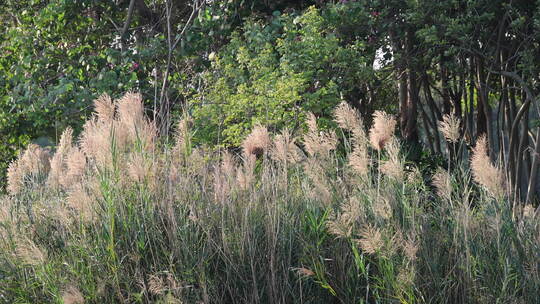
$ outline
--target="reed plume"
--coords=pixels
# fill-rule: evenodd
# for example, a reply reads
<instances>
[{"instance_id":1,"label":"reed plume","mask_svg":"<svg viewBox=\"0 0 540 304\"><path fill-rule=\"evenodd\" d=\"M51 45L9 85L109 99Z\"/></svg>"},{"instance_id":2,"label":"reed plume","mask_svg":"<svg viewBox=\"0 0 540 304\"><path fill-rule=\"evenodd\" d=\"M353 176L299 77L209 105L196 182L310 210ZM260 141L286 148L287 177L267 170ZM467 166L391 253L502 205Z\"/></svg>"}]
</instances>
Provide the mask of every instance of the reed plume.
<instances>
[{"instance_id":1,"label":"reed plume","mask_svg":"<svg viewBox=\"0 0 540 304\"><path fill-rule=\"evenodd\" d=\"M14 161L9 165L7 173L7 189L10 194L14 195L19 193L23 188L25 184L25 180L28 178L33 179L39 176L44 176L50 171L50 154L48 149L42 148L35 144L30 144L24 152Z\"/></svg>"},{"instance_id":2,"label":"reed plume","mask_svg":"<svg viewBox=\"0 0 540 304\"><path fill-rule=\"evenodd\" d=\"M234 175L236 167L236 163L235 158L230 152L226 151L227 152L222 153L222 159L220 165L221 171L225 176L226 178L230 179L234 177Z\"/></svg>"},{"instance_id":3,"label":"reed plume","mask_svg":"<svg viewBox=\"0 0 540 304\"><path fill-rule=\"evenodd\" d=\"M188 153L188 150L191 145L190 140L190 131L189 129L190 119L187 115L179 121L177 125L177 129L175 133L175 145L173 151L180 154L180 155L184 155Z\"/></svg>"},{"instance_id":4,"label":"reed plume","mask_svg":"<svg viewBox=\"0 0 540 304\"><path fill-rule=\"evenodd\" d=\"M243 152L245 158L258 157L268 152L268 150L271 144L271 141L266 127L260 125L256 125L252 131L245 139L242 144Z\"/></svg>"},{"instance_id":5,"label":"reed plume","mask_svg":"<svg viewBox=\"0 0 540 304\"><path fill-rule=\"evenodd\" d=\"M369 165L371 161L368 154L367 149L354 149L348 156L348 163L350 167L354 170L354 172L361 176L367 176L369 172Z\"/></svg>"},{"instance_id":6,"label":"reed plume","mask_svg":"<svg viewBox=\"0 0 540 304\"><path fill-rule=\"evenodd\" d=\"M31 239L27 238L19 239L16 245L15 256L23 263L27 265L37 266L45 262L47 256L45 252L34 243Z\"/></svg>"},{"instance_id":7,"label":"reed plume","mask_svg":"<svg viewBox=\"0 0 540 304\"><path fill-rule=\"evenodd\" d=\"M65 160L66 168L64 173L60 180L61 185L65 188L69 188L74 184L82 180L84 175L87 163L86 157L82 151L77 147L73 147L67 155Z\"/></svg>"},{"instance_id":8,"label":"reed plume","mask_svg":"<svg viewBox=\"0 0 540 304\"><path fill-rule=\"evenodd\" d=\"M443 116L443 120L439 122L439 129L448 142L455 143L459 142L460 136L460 119L452 113L453 114L447 114Z\"/></svg>"},{"instance_id":9,"label":"reed plume","mask_svg":"<svg viewBox=\"0 0 540 304\"><path fill-rule=\"evenodd\" d=\"M400 151L401 147L399 141L393 136L391 140L387 141L386 148L388 152L388 159L381 166L381 172L399 181L403 181L405 173L403 161L400 156Z\"/></svg>"},{"instance_id":10,"label":"reed plume","mask_svg":"<svg viewBox=\"0 0 540 304\"><path fill-rule=\"evenodd\" d=\"M127 92L126 94L116 101L118 112L118 121L126 127L131 131L135 132L135 126L139 125L145 121L144 109L142 101L142 97L139 93L131 92ZM135 136L135 134L132 135Z\"/></svg>"},{"instance_id":11,"label":"reed plume","mask_svg":"<svg viewBox=\"0 0 540 304\"><path fill-rule=\"evenodd\" d=\"M79 141L80 148L87 158L93 161L101 167L111 168L112 164L113 144L113 129L111 125L104 124L94 119L90 119L84 124L82 133L81 133Z\"/></svg>"},{"instance_id":12,"label":"reed plume","mask_svg":"<svg viewBox=\"0 0 540 304\"><path fill-rule=\"evenodd\" d=\"M254 154L249 154L244 158L244 162L242 166L238 167L236 170L236 180L238 185L241 190L248 190L252 185L255 179L255 173L254 173L256 161Z\"/></svg>"},{"instance_id":13,"label":"reed plume","mask_svg":"<svg viewBox=\"0 0 540 304\"><path fill-rule=\"evenodd\" d=\"M374 254L379 252L383 249L384 243L382 232L374 226L369 224L362 228L360 233L361 239L356 240L357 243L364 252L368 254Z\"/></svg>"},{"instance_id":14,"label":"reed plume","mask_svg":"<svg viewBox=\"0 0 540 304\"><path fill-rule=\"evenodd\" d=\"M360 204L357 198L351 197L346 203L341 206L339 214L332 213L329 218L326 224L328 231L332 234L339 238L348 238L352 236L353 230L355 225L363 215L363 209Z\"/></svg>"},{"instance_id":15,"label":"reed plume","mask_svg":"<svg viewBox=\"0 0 540 304\"><path fill-rule=\"evenodd\" d=\"M118 111L117 127L115 129L115 138L117 141L120 148L129 147L134 144L144 150L148 151L152 150L157 134L157 129L154 123L148 120L145 115L143 102L140 93L128 92L116 102Z\"/></svg>"},{"instance_id":16,"label":"reed plume","mask_svg":"<svg viewBox=\"0 0 540 304\"><path fill-rule=\"evenodd\" d=\"M313 191L308 194L314 199L322 201L323 203L328 204L332 201L332 194L330 186L326 175L325 170L321 165L321 162L313 158L309 158L304 164L304 170L308 178L313 186Z\"/></svg>"},{"instance_id":17,"label":"reed plume","mask_svg":"<svg viewBox=\"0 0 540 304\"><path fill-rule=\"evenodd\" d=\"M51 187L56 188L61 185L61 179L65 176L66 166L66 159L68 154L72 148L73 136L73 131L71 127L67 127L62 134L56 152L53 156L50 163L50 170L47 181L47 185Z\"/></svg>"},{"instance_id":18,"label":"reed plume","mask_svg":"<svg viewBox=\"0 0 540 304\"><path fill-rule=\"evenodd\" d=\"M14 195L20 192L24 184L23 185L24 179L24 173L22 169L19 165L19 160L14 160L16 161L11 162L7 170L7 185L6 190L7 188L8 193Z\"/></svg>"},{"instance_id":19,"label":"reed plume","mask_svg":"<svg viewBox=\"0 0 540 304\"><path fill-rule=\"evenodd\" d=\"M153 174L153 169L157 168L152 163L146 156L139 152L135 152L130 154L127 166L128 175L133 181L137 182L142 183L149 180L150 176L154 175Z\"/></svg>"},{"instance_id":20,"label":"reed plume","mask_svg":"<svg viewBox=\"0 0 540 304\"><path fill-rule=\"evenodd\" d=\"M323 132L318 130L316 119L313 113L308 113L306 122L308 126L308 132L303 136L304 145L306 150L310 156L317 156L328 157L331 150L335 150L337 143L337 138L335 132L331 131Z\"/></svg>"},{"instance_id":21,"label":"reed plume","mask_svg":"<svg viewBox=\"0 0 540 304\"><path fill-rule=\"evenodd\" d=\"M95 208L98 201L98 192L96 189L92 190L81 184L77 184L68 191L67 202L68 207L76 214L79 219L86 223L90 223L94 221L97 217ZM99 186L90 184L90 188L96 188Z\"/></svg>"},{"instance_id":22,"label":"reed plume","mask_svg":"<svg viewBox=\"0 0 540 304\"><path fill-rule=\"evenodd\" d=\"M344 129L351 132L353 136L353 141L357 144L363 144L367 140L365 132L363 126L363 122L359 113L355 110L346 102L342 101L334 111L334 119L340 128Z\"/></svg>"},{"instance_id":23,"label":"reed plume","mask_svg":"<svg viewBox=\"0 0 540 304\"><path fill-rule=\"evenodd\" d=\"M64 289L62 293L62 300L64 304L84 304L85 302L84 298L82 294L78 288L73 285L71 285Z\"/></svg>"},{"instance_id":24,"label":"reed plume","mask_svg":"<svg viewBox=\"0 0 540 304\"><path fill-rule=\"evenodd\" d=\"M275 136L273 142L270 152L271 159L285 163L294 164L301 160L301 155L299 149L295 143L295 138L293 138L291 133L286 127L281 133Z\"/></svg>"},{"instance_id":25,"label":"reed plume","mask_svg":"<svg viewBox=\"0 0 540 304\"><path fill-rule=\"evenodd\" d=\"M390 204L389 199L386 197L381 195L378 199L373 202L372 207L374 214L379 218L386 220L390 219L392 215L392 208Z\"/></svg>"},{"instance_id":26,"label":"reed plume","mask_svg":"<svg viewBox=\"0 0 540 304\"><path fill-rule=\"evenodd\" d=\"M101 95L101 96L94 100L94 110L96 117L97 115L98 120L104 123L109 124L114 120L115 112L115 106L112 101L111 97L105 93Z\"/></svg>"},{"instance_id":27,"label":"reed plume","mask_svg":"<svg viewBox=\"0 0 540 304\"><path fill-rule=\"evenodd\" d=\"M222 170L221 166L217 166L214 170L213 175L213 184L214 200L217 202L223 203L228 196L231 190L231 184L229 180L225 175L225 174Z\"/></svg>"},{"instance_id":28,"label":"reed plume","mask_svg":"<svg viewBox=\"0 0 540 304\"><path fill-rule=\"evenodd\" d=\"M505 176L502 170L492 164L488 154L487 140L484 134L478 140L476 145L473 150L471 160L471 168L474 180L485 188L489 194L495 198L502 198L505 194Z\"/></svg>"},{"instance_id":29,"label":"reed plume","mask_svg":"<svg viewBox=\"0 0 540 304\"><path fill-rule=\"evenodd\" d=\"M413 285L415 280L416 272L413 266L406 266L400 269L399 269L397 277L397 282L401 291L410 289Z\"/></svg>"},{"instance_id":30,"label":"reed plume","mask_svg":"<svg viewBox=\"0 0 540 304\"><path fill-rule=\"evenodd\" d=\"M414 238L410 238L406 240L405 240L402 245L404 255L408 258L408 260L412 262L416 261L417 257L418 247L418 242L413 239Z\"/></svg>"},{"instance_id":31,"label":"reed plume","mask_svg":"<svg viewBox=\"0 0 540 304\"><path fill-rule=\"evenodd\" d=\"M334 119L340 128L347 130L352 133L352 142L353 144L352 151L348 156L349 165L355 172L361 176L366 176L368 173L368 168L370 161L366 145L367 141L367 137L363 127L363 123L359 113L355 110L346 102L342 101L334 111Z\"/></svg>"},{"instance_id":32,"label":"reed plume","mask_svg":"<svg viewBox=\"0 0 540 304\"><path fill-rule=\"evenodd\" d=\"M213 181L214 197L217 202L224 202L232 190L233 189L236 176L237 168L234 157L229 151L224 151L221 156L221 162L215 166L213 173L214 180ZM239 177L240 181L244 184L247 182L243 180L244 176Z\"/></svg>"},{"instance_id":33,"label":"reed plume","mask_svg":"<svg viewBox=\"0 0 540 304\"><path fill-rule=\"evenodd\" d=\"M395 118L383 111L375 111L373 118L373 124L369 132L369 139L371 144L375 150L379 151L383 150L386 144L393 136L395 130L396 122Z\"/></svg>"},{"instance_id":34,"label":"reed plume","mask_svg":"<svg viewBox=\"0 0 540 304\"><path fill-rule=\"evenodd\" d=\"M450 174L445 170L440 167L438 167L435 173L432 178L432 183L434 187L435 185L436 192L439 197L444 198L448 200L451 200L452 187Z\"/></svg>"}]
</instances>

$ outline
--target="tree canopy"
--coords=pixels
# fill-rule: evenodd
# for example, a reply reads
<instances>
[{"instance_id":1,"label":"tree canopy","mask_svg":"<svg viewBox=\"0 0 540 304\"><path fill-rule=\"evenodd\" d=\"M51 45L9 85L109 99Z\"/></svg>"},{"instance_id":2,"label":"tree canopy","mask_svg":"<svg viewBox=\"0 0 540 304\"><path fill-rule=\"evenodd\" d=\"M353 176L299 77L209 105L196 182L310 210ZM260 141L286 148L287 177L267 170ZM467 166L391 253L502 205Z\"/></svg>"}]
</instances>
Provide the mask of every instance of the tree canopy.
<instances>
[{"instance_id":1,"label":"tree canopy","mask_svg":"<svg viewBox=\"0 0 540 304\"><path fill-rule=\"evenodd\" d=\"M0 147L1 158L7 163L21 147L32 141L55 143L61 131L68 125L79 131L81 118L89 115L92 100L104 92L116 97L128 90L142 92L150 116L158 123L160 132L168 135L177 117L186 114L192 116L195 128L194 142L210 146L236 147L255 125L262 124L273 130L304 128L305 113L314 112L323 128L334 128L330 115L334 107L343 99L359 111L367 122L375 109L383 109L398 114L401 134L412 149L436 156L447 151L437 131L444 115L452 114L461 119L461 134L471 145L483 134L487 135L490 155L504 163L513 186L521 197L534 194L536 187L540 130L537 126L538 109L539 41L539 1L482 0L406 1L390 0L342 1L203 1L121 0L115 1L39 0L7 1L0 9L1 24L0 81L0 134L5 144ZM454 153L468 153L463 146ZM417 153L410 153L411 159L419 160Z\"/></svg>"}]
</instances>

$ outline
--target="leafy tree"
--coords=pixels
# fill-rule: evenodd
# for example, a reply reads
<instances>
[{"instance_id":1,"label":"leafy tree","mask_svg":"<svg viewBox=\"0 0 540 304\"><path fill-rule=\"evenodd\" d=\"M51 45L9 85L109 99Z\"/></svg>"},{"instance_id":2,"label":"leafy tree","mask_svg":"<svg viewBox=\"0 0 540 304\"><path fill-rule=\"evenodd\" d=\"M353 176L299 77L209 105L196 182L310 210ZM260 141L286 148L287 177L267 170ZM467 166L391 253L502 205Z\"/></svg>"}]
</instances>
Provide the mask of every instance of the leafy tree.
<instances>
[{"instance_id":1,"label":"leafy tree","mask_svg":"<svg viewBox=\"0 0 540 304\"><path fill-rule=\"evenodd\" d=\"M361 103L360 99L364 100L362 112L369 112L369 107L373 107L374 100L368 100L365 84L376 80L376 71L372 70L375 49L368 44L369 28L365 27L354 39L344 34L352 28L366 22L367 14L363 18L349 19L349 24L343 25L340 13L349 16L360 13L361 7L356 5L340 5L326 10L320 10L312 7L300 14L282 14L277 11L267 23L256 19L251 19L245 23L241 30L234 33L230 42L216 54L212 54L212 66L205 76L206 87L191 104L198 129L196 140L207 143L237 146L255 124L263 124L272 129L280 129L286 127L294 130L301 126L306 112L310 111L322 118L322 125L331 126L329 119L334 106L343 98L355 100L357 106Z\"/></svg>"}]
</instances>

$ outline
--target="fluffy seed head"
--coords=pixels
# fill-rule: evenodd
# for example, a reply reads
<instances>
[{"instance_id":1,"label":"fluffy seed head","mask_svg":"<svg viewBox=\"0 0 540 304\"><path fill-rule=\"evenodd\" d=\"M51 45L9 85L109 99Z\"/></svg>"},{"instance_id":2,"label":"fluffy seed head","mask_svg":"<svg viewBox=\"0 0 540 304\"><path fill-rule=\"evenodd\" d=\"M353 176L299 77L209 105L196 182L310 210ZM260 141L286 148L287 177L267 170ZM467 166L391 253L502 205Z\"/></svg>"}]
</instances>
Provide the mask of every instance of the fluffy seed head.
<instances>
[{"instance_id":1,"label":"fluffy seed head","mask_svg":"<svg viewBox=\"0 0 540 304\"><path fill-rule=\"evenodd\" d=\"M436 170L436 172L432 178L432 184L435 186L437 195L442 198L449 200L451 199L452 187L450 174L445 170L440 167Z\"/></svg>"},{"instance_id":2,"label":"fluffy seed head","mask_svg":"<svg viewBox=\"0 0 540 304\"><path fill-rule=\"evenodd\" d=\"M182 153L183 153L187 152L185 150L187 146L188 144L189 146L189 125L190 121L189 117L184 117L178 122L177 129L175 135L175 144L174 151Z\"/></svg>"},{"instance_id":3,"label":"fluffy seed head","mask_svg":"<svg viewBox=\"0 0 540 304\"><path fill-rule=\"evenodd\" d=\"M57 152L55 153L58 153L62 155L66 155L72 147L73 141L73 130L71 127L67 127L62 134L60 138L59 144L57 148Z\"/></svg>"},{"instance_id":4,"label":"fluffy seed head","mask_svg":"<svg viewBox=\"0 0 540 304\"><path fill-rule=\"evenodd\" d=\"M353 228L354 227L350 225L349 226L347 222L341 214L337 214L337 215L332 212L329 217L329 219L327 223L326 222L326 226L329 232L334 235L338 238L347 238L351 236Z\"/></svg>"},{"instance_id":5,"label":"fluffy seed head","mask_svg":"<svg viewBox=\"0 0 540 304\"><path fill-rule=\"evenodd\" d=\"M326 225L330 233L334 234L337 238L347 238L351 236L355 223L359 220L363 213L363 209L360 203L356 197L351 197L346 203L341 206L339 214L332 214L329 218L329 220Z\"/></svg>"},{"instance_id":6,"label":"fluffy seed head","mask_svg":"<svg viewBox=\"0 0 540 304\"><path fill-rule=\"evenodd\" d=\"M346 102L342 101L334 111L334 118L339 127L346 130L352 132L354 142L358 144L362 143L366 140L366 136L365 132L363 128L363 123L359 113L355 110Z\"/></svg>"},{"instance_id":7,"label":"fluffy seed head","mask_svg":"<svg viewBox=\"0 0 540 304\"><path fill-rule=\"evenodd\" d=\"M405 174L403 161L400 156L400 151L401 147L399 141L394 137L389 141L386 146L388 153L389 159L381 165L381 171L388 176L393 178L399 181L403 181Z\"/></svg>"},{"instance_id":8,"label":"fluffy seed head","mask_svg":"<svg viewBox=\"0 0 540 304\"><path fill-rule=\"evenodd\" d=\"M335 150L337 143L337 139L336 135L333 131L325 132L319 132L317 126L316 119L313 113L308 113L307 121L306 122L308 126L308 132L303 136L304 144L306 150L310 156L320 156L325 157L329 156L330 151Z\"/></svg>"},{"instance_id":9,"label":"fluffy seed head","mask_svg":"<svg viewBox=\"0 0 540 304\"><path fill-rule=\"evenodd\" d=\"M412 239L408 239L403 242L403 252L406 257L412 262L414 262L416 259L417 258L418 246L417 242Z\"/></svg>"},{"instance_id":10,"label":"fluffy seed head","mask_svg":"<svg viewBox=\"0 0 540 304\"><path fill-rule=\"evenodd\" d=\"M145 119L144 114L144 109L142 101L142 96L138 93L132 92L128 92L116 102L118 110L118 120L123 123L126 127L131 128L141 122Z\"/></svg>"},{"instance_id":11,"label":"fluffy seed head","mask_svg":"<svg viewBox=\"0 0 540 304\"><path fill-rule=\"evenodd\" d=\"M367 176L369 171L369 165L370 161L369 156L366 149L362 148L358 148L353 150L353 152L349 154L348 159L349 166L353 169L355 173L359 174L361 176Z\"/></svg>"},{"instance_id":12,"label":"fluffy seed head","mask_svg":"<svg viewBox=\"0 0 540 304\"><path fill-rule=\"evenodd\" d=\"M472 152L471 163L471 168L474 180L485 188L492 197L496 198L502 198L505 194L505 178L502 170L492 164L488 155L487 140L485 136L481 136L478 140L476 145Z\"/></svg>"},{"instance_id":13,"label":"fluffy seed head","mask_svg":"<svg viewBox=\"0 0 540 304\"><path fill-rule=\"evenodd\" d=\"M361 249L368 254L374 254L381 251L384 245L383 237L381 231L377 228L371 225L366 225L360 232L361 239L357 240L357 242Z\"/></svg>"},{"instance_id":14,"label":"fluffy seed head","mask_svg":"<svg viewBox=\"0 0 540 304\"><path fill-rule=\"evenodd\" d=\"M0 200L0 224L5 223L10 219L10 205L8 205L8 201L7 200L5 201ZM1 237L1 233L0 235Z\"/></svg>"},{"instance_id":15,"label":"fluffy seed head","mask_svg":"<svg viewBox=\"0 0 540 304\"><path fill-rule=\"evenodd\" d=\"M233 155L229 152L227 151L223 153L222 154L222 158L220 166L221 172L229 179L233 178L235 173L236 165L235 159Z\"/></svg>"},{"instance_id":16,"label":"fluffy seed head","mask_svg":"<svg viewBox=\"0 0 540 304\"><path fill-rule=\"evenodd\" d=\"M83 127L83 130L80 137L80 149L89 159L93 159L99 165L103 167L110 167L112 163L112 130L111 126L100 123L98 121L91 119L86 122Z\"/></svg>"},{"instance_id":17,"label":"fluffy seed head","mask_svg":"<svg viewBox=\"0 0 540 304\"><path fill-rule=\"evenodd\" d=\"M321 166L321 162L316 159L310 158L304 163L304 170L308 178L313 186L313 190L309 194L313 199L321 201L326 204L330 204L333 198L328 178L325 173L325 169Z\"/></svg>"},{"instance_id":18,"label":"fluffy seed head","mask_svg":"<svg viewBox=\"0 0 540 304\"><path fill-rule=\"evenodd\" d=\"M406 267L399 269L397 277L397 284L398 282L400 286L400 290L402 288L406 290L411 288L414 284L416 273L414 269L414 268L410 267Z\"/></svg>"},{"instance_id":19,"label":"fluffy seed head","mask_svg":"<svg viewBox=\"0 0 540 304\"><path fill-rule=\"evenodd\" d=\"M452 143L456 143L459 141L460 135L460 119L456 116L453 114L448 114L444 115L443 120L439 122L439 129L444 136L448 141Z\"/></svg>"},{"instance_id":20,"label":"fluffy seed head","mask_svg":"<svg viewBox=\"0 0 540 304\"><path fill-rule=\"evenodd\" d=\"M145 156L140 153L132 153L128 162L128 166L127 168L129 177L136 182L142 182L146 181L148 177L152 174L152 163Z\"/></svg>"},{"instance_id":21,"label":"fluffy seed head","mask_svg":"<svg viewBox=\"0 0 540 304\"><path fill-rule=\"evenodd\" d=\"M250 134L246 138L243 142L242 145L244 156L247 158L255 156L256 157L261 156L262 154L267 152L269 147L271 143L268 131L265 127L260 125L256 125Z\"/></svg>"},{"instance_id":22,"label":"fluffy seed head","mask_svg":"<svg viewBox=\"0 0 540 304\"><path fill-rule=\"evenodd\" d=\"M50 155L48 149L45 149L35 144L30 144L25 151L21 154L19 158L14 161L9 165L7 175L7 189L10 194L14 195L20 192L24 184L25 180L28 176L33 177L41 175L45 175L49 172L50 166Z\"/></svg>"},{"instance_id":23,"label":"fluffy seed head","mask_svg":"<svg viewBox=\"0 0 540 304\"><path fill-rule=\"evenodd\" d=\"M91 195L87 189L83 185L79 184L70 189L68 193L67 202L68 207L72 209L76 216L84 222L92 222L96 217L94 207L97 202L94 193Z\"/></svg>"},{"instance_id":24,"label":"fluffy seed head","mask_svg":"<svg viewBox=\"0 0 540 304\"><path fill-rule=\"evenodd\" d=\"M110 123L113 121L115 112L115 107L110 96L108 94L104 93L94 101L94 108L95 114L97 117L99 121L106 123Z\"/></svg>"},{"instance_id":25,"label":"fluffy seed head","mask_svg":"<svg viewBox=\"0 0 540 304\"><path fill-rule=\"evenodd\" d=\"M155 141L155 137L157 136L157 129L154 123L149 122L145 115L143 102L141 94L132 92L128 92L116 102L118 110L118 116L117 125L115 129L115 138L119 147L129 147L135 143L140 144L142 149L147 150L151 150Z\"/></svg>"},{"instance_id":26,"label":"fluffy seed head","mask_svg":"<svg viewBox=\"0 0 540 304\"><path fill-rule=\"evenodd\" d=\"M53 188L57 188L60 184L60 179L63 175L64 168L64 164L62 155L58 153L55 153L51 160L50 165L51 165L51 169L47 179L47 185Z\"/></svg>"},{"instance_id":27,"label":"fluffy seed head","mask_svg":"<svg viewBox=\"0 0 540 304\"><path fill-rule=\"evenodd\" d=\"M84 298L82 294L78 288L72 285L69 285L62 293L62 299L64 304L83 304L85 303Z\"/></svg>"},{"instance_id":28,"label":"fluffy seed head","mask_svg":"<svg viewBox=\"0 0 540 304\"><path fill-rule=\"evenodd\" d=\"M274 160L279 161L284 163L286 162L292 164L299 162L301 158L300 156L299 149L295 144L295 140L288 129L284 129L281 133L275 136L272 147L270 151L270 155Z\"/></svg>"},{"instance_id":29,"label":"fluffy seed head","mask_svg":"<svg viewBox=\"0 0 540 304\"><path fill-rule=\"evenodd\" d=\"M67 188L77 182L81 180L85 172L86 164L86 158L83 152L78 148L74 146L66 156L66 171L64 175L60 180L62 185Z\"/></svg>"},{"instance_id":30,"label":"fluffy seed head","mask_svg":"<svg viewBox=\"0 0 540 304\"><path fill-rule=\"evenodd\" d=\"M35 175L42 174L48 174L50 167L50 154L48 149L41 147L35 144L30 144L22 155L20 165L29 174Z\"/></svg>"},{"instance_id":31,"label":"fluffy seed head","mask_svg":"<svg viewBox=\"0 0 540 304\"><path fill-rule=\"evenodd\" d=\"M340 128L345 129L351 131L360 125L360 117L358 113L350 107L350 105L343 100L336 108L334 111L334 118L336 122Z\"/></svg>"},{"instance_id":32,"label":"fluffy seed head","mask_svg":"<svg viewBox=\"0 0 540 304\"><path fill-rule=\"evenodd\" d=\"M243 165L245 166L239 167L237 168L236 173L236 178L237 184L241 190L246 190L250 188L253 183L255 176L253 171L254 167L254 161L249 161L248 162ZM251 159L253 160L253 158L249 158Z\"/></svg>"},{"instance_id":33,"label":"fluffy seed head","mask_svg":"<svg viewBox=\"0 0 540 304\"><path fill-rule=\"evenodd\" d=\"M311 277L315 275L315 274L312 270L302 267L294 269L299 276L304 277Z\"/></svg>"},{"instance_id":34,"label":"fluffy seed head","mask_svg":"<svg viewBox=\"0 0 540 304\"><path fill-rule=\"evenodd\" d=\"M383 111L375 111L374 115L373 124L369 132L369 140L375 150L380 151L384 148L386 144L392 137L394 133L395 127L397 122L394 117L390 115Z\"/></svg>"},{"instance_id":35,"label":"fluffy seed head","mask_svg":"<svg viewBox=\"0 0 540 304\"><path fill-rule=\"evenodd\" d=\"M221 162L214 170L214 197L217 202L224 202L230 193L232 188L235 181L236 175L237 170L235 162L234 157L230 152L226 151L227 152L222 153L222 158ZM238 177L242 180L243 176L240 172L241 177Z\"/></svg>"},{"instance_id":36,"label":"fluffy seed head","mask_svg":"<svg viewBox=\"0 0 540 304\"><path fill-rule=\"evenodd\" d=\"M27 238L22 238L24 239L19 240L16 247L15 254L24 264L36 266L42 264L46 259L46 255L43 250L42 250L31 240Z\"/></svg>"},{"instance_id":37,"label":"fluffy seed head","mask_svg":"<svg viewBox=\"0 0 540 304\"><path fill-rule=\"evenodd\" d=\"M10 163L10 164L7 171L7 189L8 193L14 195L20 192L23 186L24 176L24 172L19 167L19 163L18 161L14 161Z\"/></svg>"},{"instance_id":38,"label":"fluffy seed head","mask_svg":"<svg viewBox=\"0 0 540 304\"><path fill-rule=\"evenodd\" d=\"M219 166L214 169L213 176L213 184L214 200L217 202L221 203L225 202L225 201L229 194L231 190L231 183L230 183L228 178L226 178L224 173L222 172L221 171L221 167Z\"/></svg>"},{"instance_id":39,"label":"fluffy seed head","mask_svg":"<svg viewBox=\"0 0 540 304\"><path fill-rule=\"evenodd\" d=\"M392 208L387 197L381 196L377 201L373 202L372 206L374 214L378 217L387 220L392 216Z\"/></svg>"},{"instance_id":40,"label":"fluffy seed head","mask_svg":"<svg viewBox=\"0 0 540 304\"><path fill-rule=\"evenodd\" d=\"M56 152L53 156L50 165L51 168L48 176L47 183L50 187L57 188L62 183L61 180L65 178L66 164L65 162L68 154L70 153L73 148L73 130L69 127L64 130L61 136Z\"/></svg>"}]
</instances>

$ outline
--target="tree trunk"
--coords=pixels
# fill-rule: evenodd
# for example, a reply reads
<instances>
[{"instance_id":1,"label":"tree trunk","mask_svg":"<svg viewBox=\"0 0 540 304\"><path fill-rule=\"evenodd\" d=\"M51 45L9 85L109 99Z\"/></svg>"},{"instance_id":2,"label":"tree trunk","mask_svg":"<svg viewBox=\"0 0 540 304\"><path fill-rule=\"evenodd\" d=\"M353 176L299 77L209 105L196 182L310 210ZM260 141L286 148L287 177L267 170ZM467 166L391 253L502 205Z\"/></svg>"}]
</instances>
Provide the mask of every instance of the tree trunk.
<instances>
[{"instance_id":1,"label":"tree trunk","mask_svg":"<svg viewBox=\"0 0 540 304\"><path fill-rule=\"evenodd\" d=\"M414 42L414 34L410 29L407 33L406 42L406 48L407 52L405 60L407 73L407 78L406 97L401 104L401 114L400 118L402 134L406 142L410 144L416 145L418 142L417 117L417 111L419 100L417 80L416 65L413 61L412 54L412 46Z\"/></svg>"}]
</instances>

